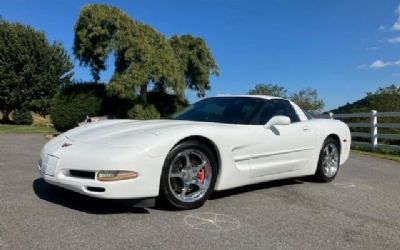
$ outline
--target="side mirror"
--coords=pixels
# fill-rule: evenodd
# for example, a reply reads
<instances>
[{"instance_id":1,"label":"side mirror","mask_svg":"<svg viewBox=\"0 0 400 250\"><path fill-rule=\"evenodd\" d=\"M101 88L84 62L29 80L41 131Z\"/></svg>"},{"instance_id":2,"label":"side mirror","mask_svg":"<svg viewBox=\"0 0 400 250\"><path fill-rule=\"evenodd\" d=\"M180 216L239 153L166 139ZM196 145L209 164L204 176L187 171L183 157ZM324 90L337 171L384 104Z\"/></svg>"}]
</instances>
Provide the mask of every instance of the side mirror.
<instances>
[{"instance_id":1,"label":"side mirror","mask_svg":"<svg viewBox=\"0 0 400 250\"><path fill-rule=\"evenodd\" d=\"M271 118L264 126L264 128L269 129L273 126L278 125L289 125L291 122L290 118L286 116L279 115Z\"/></svg>"}]
</instances>

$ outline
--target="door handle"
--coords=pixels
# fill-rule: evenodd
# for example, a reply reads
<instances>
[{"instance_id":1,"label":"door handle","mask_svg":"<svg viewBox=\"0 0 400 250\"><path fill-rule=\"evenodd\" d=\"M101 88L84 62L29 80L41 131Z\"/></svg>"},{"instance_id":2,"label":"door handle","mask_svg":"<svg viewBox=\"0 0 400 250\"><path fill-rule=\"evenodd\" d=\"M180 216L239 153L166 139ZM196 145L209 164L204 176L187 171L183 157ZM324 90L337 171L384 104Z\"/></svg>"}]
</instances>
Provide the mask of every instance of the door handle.
<instances>
[{"instance_id":1,"label":"door handle","mask_svg":"<svg viewBox=\"0 0 400 250\"><path fill-rule=\"evenodd\" d=\"M309 126L303 126L302 130L303 128L303 131L310 131L311 129L311 127Z\"/></svg>"}]
</instances>

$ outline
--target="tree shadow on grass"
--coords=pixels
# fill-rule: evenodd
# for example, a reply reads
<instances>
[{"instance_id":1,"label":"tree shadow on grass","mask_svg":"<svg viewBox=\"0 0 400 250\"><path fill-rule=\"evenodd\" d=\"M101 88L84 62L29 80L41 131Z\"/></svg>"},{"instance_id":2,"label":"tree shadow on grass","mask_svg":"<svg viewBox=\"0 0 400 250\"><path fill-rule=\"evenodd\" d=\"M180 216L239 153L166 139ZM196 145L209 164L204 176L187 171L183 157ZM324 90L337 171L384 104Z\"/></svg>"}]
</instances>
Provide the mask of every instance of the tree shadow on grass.
<instances>
[{"instance_id":1,"label":"tree shadow on grass","mask_svg":"<svg viewBox=\"0 0 400 250\"><path fill-rule=\"evenodd\" d=\"M79 211L92 214L114 214L131 213L146 214L150 212L147 209L138 207L133 207L130 203L130 201L115 200L99 199L87 196L52 185L47 184L43 179L37 179L33 181L33 189L36 195L41 199L62 206Z\"/></svg>"}]
</instances>

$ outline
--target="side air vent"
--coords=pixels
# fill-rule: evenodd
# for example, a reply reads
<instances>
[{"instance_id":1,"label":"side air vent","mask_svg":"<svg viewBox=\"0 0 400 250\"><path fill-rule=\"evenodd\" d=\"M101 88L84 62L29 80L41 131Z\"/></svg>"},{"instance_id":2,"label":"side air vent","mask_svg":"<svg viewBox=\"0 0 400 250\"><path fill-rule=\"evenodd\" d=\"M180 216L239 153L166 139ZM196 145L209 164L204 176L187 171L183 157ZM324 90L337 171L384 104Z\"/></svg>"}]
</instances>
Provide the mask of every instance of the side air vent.
<instances>
[{"instance_id":1,"label":"side air vent","mask_svg":"<svg viewBox=\"0 0 400 250\"><path fill-rule=\"evenodd\" d=\"M105 192L105 188L99 187L92 187L88 186L85 188L89 191L94 192Z\"/></svg>"},{"instance_id":2,"label":"side air vent","mask_svg":"<svg viewBox=\"0 0 400 250\"><path fill-rule=\"evenodd\" d=\"M91 171L74 170L69 170L69 175L72 177L88 179L95 179L95 172Z\"/></svg>"}]
</instances>

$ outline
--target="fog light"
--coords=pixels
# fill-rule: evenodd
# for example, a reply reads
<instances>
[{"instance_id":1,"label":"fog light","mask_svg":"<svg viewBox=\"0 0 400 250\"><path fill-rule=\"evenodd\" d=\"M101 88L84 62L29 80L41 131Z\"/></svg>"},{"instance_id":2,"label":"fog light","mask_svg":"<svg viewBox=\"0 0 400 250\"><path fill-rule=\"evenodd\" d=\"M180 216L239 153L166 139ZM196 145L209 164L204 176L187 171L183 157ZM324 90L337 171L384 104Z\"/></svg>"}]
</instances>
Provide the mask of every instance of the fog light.
<instances>
[{"instance_id":1,"label":"fog light","mask_svg":"<svg viewBox=\"0 0 400 250\"><path fill-rule=\"evenodd\" d=\"M97 175L97 180L100 181L116 181L123 180L134 179L138 177L138 173L137 173L133 171L107 171L101 170L103 171L99 171Z\"/></svg>"}]
</instances>

